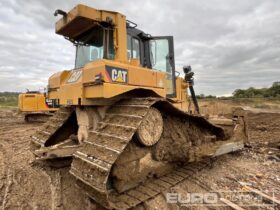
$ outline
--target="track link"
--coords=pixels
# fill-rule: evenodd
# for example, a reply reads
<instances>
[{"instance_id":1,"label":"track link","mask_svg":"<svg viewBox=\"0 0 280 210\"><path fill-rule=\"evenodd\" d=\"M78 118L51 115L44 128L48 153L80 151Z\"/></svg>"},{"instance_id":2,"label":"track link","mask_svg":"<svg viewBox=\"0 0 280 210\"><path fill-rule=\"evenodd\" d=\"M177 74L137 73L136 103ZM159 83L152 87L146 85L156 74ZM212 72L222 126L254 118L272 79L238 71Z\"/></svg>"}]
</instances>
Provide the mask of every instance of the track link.
<instances>
[{"instance_id":1,"label":"track link","mask_svg":"<svg viewBox=\"0 0 280 210\"><path fill-rule=\"evenodd\" d=\"M105 203L108 208L110 205L108 200L107 181L113 165L119 156L123 151L132 138L142 120L149 108L154 102L154 100L139 100L135 99L133 100L123 101L115 105L109 110L107 112L103 121L99 122L96 130L90 132L87 140L81 149L74 154L73 160L70 172L72 174L79 180L87 185L89 190L95 194L94 198L99 202Z\"/></svg>"},{"instance_id":2,"label":"track link","mask_svg":"<svg viewBox=\"0 0 280 210\"><path fill-rule=\"evenodd\" d=\"M184 168L176 170L172 173L144 184L120 194L113 191L109 178L113 165L129 143L140 125L149 108L157 102L164 101L165 105L169 106L178 114L190 117L190 116L176 109L168 102L163 99L157 98L133 98L135 99L122 100L111 107L107 112L103 120L99 122L96 130L89 133L88 139L84 144L74 155L70 173L78 179L78 184L97 202L108 208L121 209L125 209L133 207L143 202L169 188L175 185L189 176L192 172ZM191 116L196 118L209 127L209 129L215 130L218 136L223 136L223 130L209 123L201 117Z\"/></svg>"},{"instance_id":3,"label":"track link","mask_svg":"<svg viewBox=\"0 0 280 210\"><path fill-rule=\"evenodd\" d=\"M96 198L103 199L107 199L106 203L110 205L108 208L115 209L129 209L137 206L153 198L186 180L195 175L196 173L210 165L212 160L208 160L206 161L202 161L198 163L192 163L184 167L175 169L173 172L161 177L157 178L150 179L143 183L137 187L120 194L115 192L108 193L107 196L101 196L101 194L96 194L97 192L93 189L86 183L78 180L78 185L86 191L89 197L91 197L94 201Z\"/></svg>"},{"instance_id":4,"label":"track link","mask_svg":"<svg viewBox=\"0 0 280 210\"><path fill-rule=\"evenodd\" d=\"M46 142L50 139L51 136L55 134L60 127L66 122L72 113L74 111L70 108L60 108L54 115L50 117L48 121L37 130L31 137L31 151L33 152L37 149L42 148L40 147L45 147Z\"/></svg>"}]
</instances>

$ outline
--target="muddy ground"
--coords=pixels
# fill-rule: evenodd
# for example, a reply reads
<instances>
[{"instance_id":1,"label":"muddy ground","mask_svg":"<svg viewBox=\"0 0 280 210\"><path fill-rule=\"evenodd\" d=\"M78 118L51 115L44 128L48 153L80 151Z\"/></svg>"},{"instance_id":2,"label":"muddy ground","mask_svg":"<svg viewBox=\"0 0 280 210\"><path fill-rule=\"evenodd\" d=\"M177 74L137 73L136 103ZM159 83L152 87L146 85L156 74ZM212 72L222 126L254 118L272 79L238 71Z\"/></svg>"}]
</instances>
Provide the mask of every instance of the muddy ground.
<instances>
[{"instance_id":1,"label":"muddy ground","mask_svg":"<svg viewBox=\"0 0 280 210\"><path fill-rule=\"evenodd\" d=\"M29 150L29 137L42 123L25 123L22 116L16 113L16 109L0 109L0 208L5 209L97 209L101 208L87 198L75 184L75 180L68 172L69 168L55 169L40 163L34 162L33 156ZM280 114L279 110L268 110L263 113L260 109L252 109L249 115L249 132L251 140L251 146L235 153L222 156L213 161L211 165L206 167L197 173L193 177L170 189L170 192L177 192L183 195L189 192L235 191L244 191L242 184L258 189L271 196L273 195L280 200L280 157L279 153L280 131ZM166 198L162 194L137 208L142 209L232 209L226 206L221 207L207 206L192 207L186 206L184 208L182 203L172 204L166 204ZM274 209L280 207L273 206L267 201L263 201L261 205L267 204L259 209ZM245 206L244 209L256 209L257 203L252 201L246 204L255 205L254 207Z\"/></svg>"}]
</instances>

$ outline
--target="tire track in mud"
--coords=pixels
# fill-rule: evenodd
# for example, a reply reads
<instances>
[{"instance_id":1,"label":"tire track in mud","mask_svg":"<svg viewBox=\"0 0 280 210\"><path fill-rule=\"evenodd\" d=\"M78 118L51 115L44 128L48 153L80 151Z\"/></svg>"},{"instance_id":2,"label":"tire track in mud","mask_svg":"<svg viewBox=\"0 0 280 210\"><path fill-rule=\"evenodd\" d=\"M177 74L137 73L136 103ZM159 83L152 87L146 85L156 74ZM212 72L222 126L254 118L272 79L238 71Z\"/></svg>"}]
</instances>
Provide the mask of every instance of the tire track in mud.
<instances>
[{"instance_id":1,"label":"tire track in mud","mask_svg":"<svg viewBox=\"0 0 280 210\"><path fill-rule=\"evenodd\" d=\"M7 160L11 158L10 157L7 152L5 145L5 143L3 140L0 142L1 160L1 189L1 206L3 210L4 210L7 202L8 195L10 191L10 188L12 184L12 177L11 170L9 166L9 164ZM4 136L2 133L2 137Z\"/></svg>"},{"instance_id":2,"label":"tire track in mud","mask_svg":"<svg viewBox=\"0 0 280 210\"><path fill-rule=\"evenodd\" d=\"M6 178L6 169L4 159L3 145L0 142L0 203L3 210L3 206L5 206L5 198L4 200L6 189L6 182L5 184Z\"/></svg>"},{"instance_id":3,"label":"tire track in mud","mask_svg":"<svg viewBox=\"0 0 280 210\"><path fill-rule=\"evenodd\" d=\"M24 123L23 120L15 117L3 118L0 117L0 192L0 209L47 209L45 210L53 209L57 210L68 209L96 209L89 205L88 198L75 185L75 180L68 172L70 168L56 169L40 164L35 164L33 155L29 150L30 136L43 124L39 123Z\"/></svg>"},{"instance_id":4,"label":"tire track in mud","mask_svg":"<svg viewBox=\"0 0 280 210\"><path fill-rule=\"evenodd\" d=\"M61 177L61 176L60 172L52 171L48 171L44 170L43 172L46 176L48 180L49 186L50 184L51 196L51 210L61 210L65 208L63 208L62 195Z\"/></svg>"},{"instance_id":5,"label":"tire track in mud","mask_svg":"<svg viewBox=\"0 0 280 210\"><path fill-rule=\"evenodd\" d=\"M0 144L1 164L1 185L2 185L0 193L2 200L0 200L0 204L3 209L49 209L47 204L39 205L37 204L40 199L34 202L34 197L36 197L36 185L34 183L36 179L44 179L41 172L36 172L29 164L31 155L29 151L29 134L39 125L29 124L25 124L20 122L7 120L7 123L0 122L1 139ZM48 184L45 182L46 186L41 186L43 190L43 188L48 188Z\"/></svg>"},{"instance_id":6,"label":"tire track in mud","mask_svg":"<svg viewBox=\"0 0 280 210\"><path fill-rule=\"evenodd\" d=\"M7 176L6 181L5 189L4 191L2 203L2 209L4 210L7 202L7 198L10 191L10 189L13 183L13 174L10 173L10 170L8 170L7 173L6 178Z\"/></svg>"}]
</instances>

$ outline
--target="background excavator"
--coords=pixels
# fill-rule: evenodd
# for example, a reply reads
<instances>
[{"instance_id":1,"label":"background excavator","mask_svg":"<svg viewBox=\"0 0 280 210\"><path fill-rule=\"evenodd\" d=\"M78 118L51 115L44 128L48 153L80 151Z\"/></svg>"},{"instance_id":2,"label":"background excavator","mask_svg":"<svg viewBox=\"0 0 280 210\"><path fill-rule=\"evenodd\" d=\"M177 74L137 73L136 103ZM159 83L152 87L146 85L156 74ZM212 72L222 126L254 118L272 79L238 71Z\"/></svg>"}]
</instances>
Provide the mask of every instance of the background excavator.
<instances>
[{"instance_id":1,"label":"background excavator","mask_svg":"<svg viewBox=\"0 0 280 210\"><path fill-rule=\"evenodd\" d=\"M52 116L54 112L58 110L59 106L57 100L52 100L47 98L45 94L46 93L42 93L39 91L30 91L28 90L24 93L19 94L18 99L18 111L24 115L24 119L26 122L35 121L46 121L48 117Z\"/></svg>"},{"instance_id":2,"label":"background excavator","mask_svg":"<svg viewBox=\"0 0 280 210\"><path fill-rule=\"evenodd\" d=\"M125 16L119 13L105 10L98 10L82 5L78 5L67 13L61 10L56 10L55 15L62 15L61 19L56 24L56 33L63 36L76 45L76 60L74 69L59 72L49 77L48 94L49 99L59 101L60 109L32 137L30 148L35 155L37 160L57 160L64 161L68 157L72 158L70 173L75 177L79 186L94 200L106 208L123 209L130 208L143 202L184 180L187 176L187 170L183 167L188 163L213 157L241 149L248 138L246 126L246 114L241 110L236 110L230 118L211 118L207 119L199 115L199 111L192 85L192 78L193 74L190 67L184 67L185 78L181 78L175 70L173 36L152 36L138 29L136 24L127 20ZM189 99L187 89L190 89L196 110L192 114L188 111Z\"/></svg>"}]
</instances>

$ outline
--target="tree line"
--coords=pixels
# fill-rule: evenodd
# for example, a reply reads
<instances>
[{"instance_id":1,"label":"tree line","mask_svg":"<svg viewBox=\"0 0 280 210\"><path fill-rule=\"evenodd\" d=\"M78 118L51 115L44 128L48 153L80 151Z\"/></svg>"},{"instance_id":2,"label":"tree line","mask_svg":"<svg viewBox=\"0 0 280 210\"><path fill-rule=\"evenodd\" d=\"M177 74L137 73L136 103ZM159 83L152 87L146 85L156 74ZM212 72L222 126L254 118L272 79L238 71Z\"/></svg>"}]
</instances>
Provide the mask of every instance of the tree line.
<instances>
[{"instance_id":1,"label":"tree line","mask_svg":"<svg viewBox=\"0 0 280 210\"><path fill-rule=\"evenodd\" d=\"M251 87L247 89L237 89L232 93L232 97L217 97L214 95L206 95L202 94L195 96L199 99L204 99L223 98L227 99L234 98L279 98L280 100L280 83L279 81L277 82L273 82L272 86L268 88L257 88Z\"/></svg>"},{"instance_id":2,"label":"tree line","mask_svg":"<svg viewBox=\"0 0 280 210\"><path fill-rule=\"evenodd\" d=\"M280 98L280 82L278 81L279 82L274 82L271 87L267 88L257 88L251 87L247 89L236 89L233 93L233 97L236 98Z\"/></svg>"},{"instance_id":3,"label":"tree line","mask_svg":"<svg viewBox=\"0 0 280 210\"><path fill-rule=\"evenodd\" d=\"M17 106L18 101L18 97L19 93L17 92L0 92L0 106Z\"/></svg>"}]
</instances>

